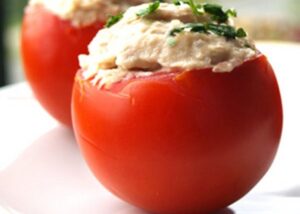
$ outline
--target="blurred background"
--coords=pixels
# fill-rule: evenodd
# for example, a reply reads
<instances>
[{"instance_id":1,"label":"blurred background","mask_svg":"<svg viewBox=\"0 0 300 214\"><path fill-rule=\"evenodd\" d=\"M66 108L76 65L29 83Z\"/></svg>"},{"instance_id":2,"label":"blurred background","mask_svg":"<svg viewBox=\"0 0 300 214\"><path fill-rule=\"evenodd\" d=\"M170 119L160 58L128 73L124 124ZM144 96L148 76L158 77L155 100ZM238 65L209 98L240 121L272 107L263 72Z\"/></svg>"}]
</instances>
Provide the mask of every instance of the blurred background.
<instances>
[{"instance_id":1,"label":"blurred background","mask_svg":"<svg viewBox=\"0 0 300 214\"><path fill-rule=\"evenodd\" d=\"M21 62L19 52L19 38L20 26L23 14L24 8L28 0L0 0L0 87L4 85L21 81L25 78L23 76Z\"/></svg>"},{"instance_id":2,"label":"blurred background","mask_svg":"<svg viewBox=\"0 0 300 214\"><path fill-rule=\"evenodd\" d=\"M285 41L300 42L300 0L214 0L209 1L223 4L227 8L235 7L240 14L238 24L243 26L249 33L251 37L257 40L264 40L280 42L281 41ZM19 51L20 25L25 5L27 4L27 0L0 0L0 87L9 84L24 81Z\"/></svg>"}]
</instances>

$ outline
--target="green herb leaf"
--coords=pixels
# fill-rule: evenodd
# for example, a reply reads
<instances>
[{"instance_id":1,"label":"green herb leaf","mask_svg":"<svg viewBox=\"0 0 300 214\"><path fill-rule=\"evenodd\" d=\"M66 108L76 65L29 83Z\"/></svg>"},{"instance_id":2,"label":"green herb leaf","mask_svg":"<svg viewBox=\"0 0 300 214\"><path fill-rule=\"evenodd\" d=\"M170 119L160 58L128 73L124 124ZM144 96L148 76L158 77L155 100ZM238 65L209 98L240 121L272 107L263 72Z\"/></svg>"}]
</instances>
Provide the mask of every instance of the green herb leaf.
<instances>
[{"instance_id":1,"label":"green herb leaf","mask_svg":"<svg viewBox=\"0 0 300 214\"><path fill-rule=\"evenodd\" d=\"M204 14L198 9L201 9L201 5L195 3L194 0L172 0L173 4L177 5L178 6L182 4L186 4L189 5L192 10L192 12L196 15L200 15Z\"/></svg>"},{"instance_id":2,"label":"green herb leaf","mask_svg":"<svg viewBox=\"0 0 300 214\"><path fill-rule=\"evenodd\" d=\"M175 36L180 33L186 30L189 30L190 32L203 33L210 34L210 33L225 37L228 39L235 39L236 37L240 38L245 37L247 36L246 32L241 28L237 30L232 26L224 24L220 24L208 23L205 24L201 23L189 23L180 28L174 28L174 29L170 31L169 35L171 36Z\"/></svg>"},{"instance_id":3,"label":"green herb leaf","mask_svg":"<svg viewBox=\"0 0 300 214\"><path fill-rule=\"evenodd\" d=\"M173 4L177 5L186 4L190 5L190 0L172 0Z\"/></svg>"},{"instance_id":4,"label":"green herb leaf","mask_svg":"<svg viewBox=\"0 0 300 214\"><path fill-rule=\"evenodd\" d=\"M167 42L170 47L174 47L175 46L177 41L176 40L174 37L169 37L167 41Z\"/></svg>"},{"instance_id":5,"label":"green herb leaf","mask_svg":"<svg viewBox=\"0 0 300 214\"><path fill-rule=\"evenodd\" d=\"M182 32L185 28L186 27L181 27L183 28L175 28L170 31L169 35L171 36L175 36L177 34Z\"/></svg>"},{"instance_id":6,"label":"green herb leaf","mask_svg":"<svg viewBox=\"0 0 300 214\"><path fill-rule=\"evenodd\" d=\"M200 16L201 14L202 16L204 12L209 14L212 16L212 20L213 20L219 23L225 23L228 21L229 17L237 17L237 13L236 10L232 9L229 9L226 11L223 10L222 6L215 4L208 3L198 4L193 0L173 0L173 4L178 5L184 4L188 4L192 10L194 14Z\"/></svg>"},{"instance_id":7,"label":"green herb leaf","mask_svg":"<svg viewBox=\"0 0 300 214\"><path fill-rule=\"evenodd\" d=\"M205 25L201 23L192 23L188 24L184 27L186 28L190 28L191 33L192 32L205 33L207 32L207 29Z\"/></svg>"},{"instance_id":8,"label":"green herb leaf","mask_svg":"<svg viewBox=\"0 0 300 214\"><path fill-rule=\"evenodd\" d=\"M208 31L212 32L217 35L226 37L226 38L230 39L234 39L236 36L236 31L234 27L227 25L221 24L221 25L209 23L207 26Z\"/></svg>"},{"instance_id":9,"label":"green herb leaf","mask_svg":"<svg viewBox=\"0 0 300 214\"><path fill-rule=\"evenodd\" d=\"M228 20L228 16L223 10L221 6L216 4L207 4L209 3L203 5L203 7L205 12L212 15L213 20L214 20L221 23L229 21Z\"/></svg>"},{"instance_id":10,"label":"green herb leaf","mask_svg":"<svg viewBox=\"0 0 300 214\"><path fill-rule=\"evenodd\" d=\"M227 15L231 17L237 17L237 11L235 9L231 8L232 9L228 9L226 12Z\"/></svg>"},{"instance_id":11,"label":"green herb leaf","mask_svg":"<svg viewBox=\"0 0 300 214\"><path fill-rule=\"evenodd\" d=\"M204 24L200 23L189 23L180 28L174 28L174 29L170 31L169 35L171 36L175 36L175 35L180 33L184 31L185 29L189 29L191 33L192 32L205 33L207 32L206 26Z\"/></svg>"},{"instance_id":12,"label":"green herb leaf","mask_svg":"<svg viewBox=\"0 0 300 214\"><path fill-rule=\"evenodd\" d=\"M173 4L178 6L181 5L181 1L179 0L173 0L173 2L172 0Z\"/></svg>"},{"instance_id":13,"label":"green herb leaf","mask_svg":"<svg viewBox=\"0 0 300 214\"><path fill-rule=\"evenodd\" d=\"M149 5L147 8L143 9L136 14L137 16L142 17L147 16L154 12L158 9L160 5L160 1L156 0L156 1L150 4Z\"/></svg>"},{"instance_id":14,"label":"green herb leaf","mask_svg":"<svg viewBox=\"0 0 300 214\"><path fill-rule=\"evenodd\" d=\"M240 38L246 37L247 35L247 34L243 28L239 28L236 33L236 36Z\"/></svg>"},{"instance_id":15,"label":"green herb leaf","mask_svg":"<svg viewBox=\"0 0 300 214\"><path fill-rule=\"evenodd\" d=\"M251 48L252 49L251 45L247 43L243 46L246 48Z\"/></svg>"},{"instance_id":16,"label":"green herb leaf","mask_svg":"<svg viewBox=\"0 0 300 214\"><path fill-rule=\"evenodd\" d=\"M203 15L203 13L199 11L198 6L200 6L193 2L195 1L192 0L185 0L187 1L182 1L185 3L189 5L192 10L192 12L196 15Z\"/></svg>"},{"instance_id":17,"label":"green herb leaf","mask_svg":"<svg viewBox=\"0 0 300 214\"><path fill-rule=\"evenodd\" d=\"M107 20L107 21L105 25L106 28L108 28L115 24L121 19L123 18L123 14L118 14L120 15L112 16Z\"/></svg>"}]
</instances>

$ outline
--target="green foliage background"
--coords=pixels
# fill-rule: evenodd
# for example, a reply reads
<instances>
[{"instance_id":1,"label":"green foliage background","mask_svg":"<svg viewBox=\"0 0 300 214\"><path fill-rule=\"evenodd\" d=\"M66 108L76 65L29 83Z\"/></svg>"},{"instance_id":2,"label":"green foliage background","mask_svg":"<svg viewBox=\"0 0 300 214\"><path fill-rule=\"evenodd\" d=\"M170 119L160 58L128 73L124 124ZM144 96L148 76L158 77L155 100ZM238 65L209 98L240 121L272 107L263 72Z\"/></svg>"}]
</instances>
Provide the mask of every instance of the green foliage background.
<instances>
[{"instance_id":1,"label":"green foliage background","mask_svg":"<svg viewBox=\"0 0 300 214\"><path fill-rule=\"evenodd\" d=\"M11 25L20 23L21 20L23 15L24 8L26 5L28 1L29 0L0 0L0 1L4 1L5 15L6 24Z\"/></svg>"}]
</instances>

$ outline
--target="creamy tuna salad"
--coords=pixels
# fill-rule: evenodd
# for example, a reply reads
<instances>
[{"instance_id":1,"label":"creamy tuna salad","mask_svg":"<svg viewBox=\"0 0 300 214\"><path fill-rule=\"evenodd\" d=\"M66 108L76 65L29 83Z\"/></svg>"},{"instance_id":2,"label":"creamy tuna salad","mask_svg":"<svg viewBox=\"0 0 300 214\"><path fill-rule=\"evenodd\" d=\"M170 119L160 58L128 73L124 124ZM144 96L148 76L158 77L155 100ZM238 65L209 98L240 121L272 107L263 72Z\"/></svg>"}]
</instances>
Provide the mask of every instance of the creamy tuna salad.
<instances>
[{"instance_id":1,"label":"creamy tuna salad","mask_svg":"<svg viewBox=\"0 0 300 214\"><path fill-rule=\"evenodd\" d=\"M184 1L178 1L173 4L156 2L137 6L129 8L123 15L112 17L107 23L107 28L100 30L89 46L89 55L79 55L80 65L83 71L83 77L90 80L99 86L108 85L123 79L127 79L138 76L146 76L154 74L156 72L170 72L177 68L185 70L208 68L212 68L212 72L229 72L247 60L257 57L258 53L252 41L248 39L245 31L241 28L236 28L233 24L232 17L236 17L236 12L233 10L224 11L219 5L205 4L197 5L192 2L188 4Z\"/></svg>"},{"instance_id":2,"label":"creamy tuna salad","mask_svg":"<svg viewBox=\"0 0 300 214\"><path fill-rule=\"evenodd\" d=\"M43 6L50 11L61 18L65 20L70 20L74 26L83 26L88 25L95 22L99 20L101 21L106 20L108 16L115 15L125 10L130 6L148 2L151 0L29 0L29 6L34 6L39 5Z\"/></svg>"}]
</instances>

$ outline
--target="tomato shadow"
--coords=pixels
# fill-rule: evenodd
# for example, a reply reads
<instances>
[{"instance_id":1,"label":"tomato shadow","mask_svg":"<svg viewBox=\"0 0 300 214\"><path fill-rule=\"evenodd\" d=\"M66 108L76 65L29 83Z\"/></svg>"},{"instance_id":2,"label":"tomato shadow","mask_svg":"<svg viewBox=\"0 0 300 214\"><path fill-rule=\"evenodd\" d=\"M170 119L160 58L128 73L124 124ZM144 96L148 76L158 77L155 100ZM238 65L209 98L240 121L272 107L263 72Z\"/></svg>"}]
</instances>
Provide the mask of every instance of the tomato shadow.
<instances>
[{"instance_id":1,"label":"tomato shadow","mask_svg":"<svg viewBox=\"0 0 300 214\"><path fill-rule=\"evenodd\" d=\"M272 193L280 196L282 196L296 198L300 198L300 186L295 186L295 187L282 191L274 193Z\"/></svg>"},{"instance_id":2,"label":"tomato shadow","mask_svg":"<svg viewBox=\"0 0 300 214\"><path fill-rule=\"evenodd\" d=\"M212 214L236 214L233 210L229 208L224 208L226 209L223 209L215 213Z\"/></svg>"},{"instance_id":3,"label":"tomato shadow","mask_svg":"<svg viewBox=\"0 0 300 214\"><path fill-rule=\"evenodd\" d=\"M138 209L133 207L127 207L127 209L123 209L123 210L116 213L117 214L153 214L155 213L151 213L141 210ZM209 213L212 214L235 214L235 212L229 208L224 208L226 209L223 209L215 213ZM198 213L194 213L192 214L196 214ZM200 213L198 214L202 214L204 213ZM188 214L187 212L186 214Z\"/></svg>"},{"instance_id":4,"label":"tomato shadow","mask_svg":"<svg viewBox=\"0 0 300 214\"><path fill-rule=\"evenodd\" d=\"M55 173L63 170L61 162L79 162L78 158L76 157L78 153L72 132L63 127L58 127L45 134L38 139L20 155L17 158L13 163L0 172L0 204L18 211L21 213L38 213L39 209L39 204L43 205L48 197L56 193L55 192L66 178Z\"/></svg>"},{"instance_id":5,"label":"tomato shadow","mask_svg":"<svg viewBox=\"0 0 300 214\"><path fill-rule=\"evenodd\" d=\"M87 213L91 214L108 213L117 213L125 208L130 208L131 206L115 197L105 190L94 177L89 170L81 156L79 150L72 132L64 127L60 126L43 135L33 143L8 166L4 170L0 171L0 206L4 207L17 213L28 214L54 214L67 213L78 214Z\"/></svg>"},{"instance_id":6,"label":"tomato shadow","mask_svg":"<svg viewBox=\"0 0 300 214\"><path fill-rule=\"evenodd\" d=\"M85 213L94 214L149 214L122 201L108 192L94 177L86 165L80 154L80 152L72 132L61 126L50 131L42 136L38 139L20 155L10 165L0 172L0 205L9 211L8 213L36 214L54 214L66 213L79 214ZM230 209L226 209L215 214L234 214Z\"/></svg>"}]
</instances>

